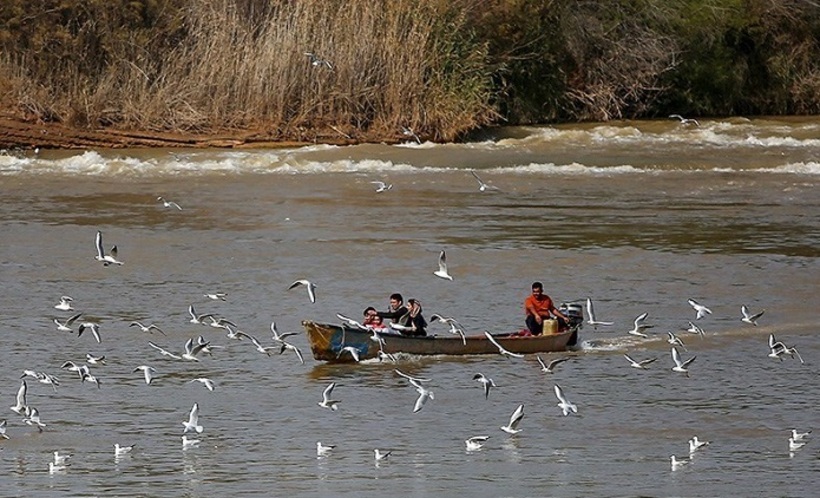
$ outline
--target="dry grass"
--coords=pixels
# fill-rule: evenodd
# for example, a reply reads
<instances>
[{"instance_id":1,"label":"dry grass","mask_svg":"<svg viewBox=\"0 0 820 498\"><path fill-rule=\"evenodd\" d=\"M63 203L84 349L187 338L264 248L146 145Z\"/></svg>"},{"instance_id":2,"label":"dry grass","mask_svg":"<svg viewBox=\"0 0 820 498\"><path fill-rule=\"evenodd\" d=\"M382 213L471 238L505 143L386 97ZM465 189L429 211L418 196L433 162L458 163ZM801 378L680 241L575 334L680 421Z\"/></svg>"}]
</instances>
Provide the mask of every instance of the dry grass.
<instances>
[{"instance_id":1,"label":"dry grass","mask_svg":"<svg viewBox=\"0 0 820 498\"><path fill-rule=\"evenodd\" d=\"M276 138L304 138L328 127L354 137L361 134L399 135L403 125L431 138L449 140L477 126L489 123L493 115L490 106L490 74L481 47L465 44L464 16L446 1L426 0L411 2L352 0L310 0L295 2L278 2L250 14L233 0L191 0L184 12L184 38L169 52L149 54L129 49L116 50L100 74L62 73L63 88L14 96L18 102L39 102L35 107L54 110L58 118L82 125L97 124L141 129L207 131L225 129L264 129ZM20 89L31 86L18 66L16 74L21 80L10 86ZM308 51L330 62L332 67L311 64Z\"/></svg>"}]
</instances>

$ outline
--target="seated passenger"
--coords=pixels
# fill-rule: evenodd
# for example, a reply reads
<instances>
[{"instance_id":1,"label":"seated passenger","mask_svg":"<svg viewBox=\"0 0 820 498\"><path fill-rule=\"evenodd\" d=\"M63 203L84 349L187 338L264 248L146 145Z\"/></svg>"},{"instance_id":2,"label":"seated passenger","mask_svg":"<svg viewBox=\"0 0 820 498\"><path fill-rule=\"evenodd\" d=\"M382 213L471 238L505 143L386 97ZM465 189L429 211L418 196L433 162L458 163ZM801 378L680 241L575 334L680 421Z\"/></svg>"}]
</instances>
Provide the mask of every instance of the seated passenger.
<instances>
[{"instance_id":1,"label":"seated passenger","mask_svg":"<svg viewBox=\"0 0 820 498\"><path fill-rule=\"evenodd\" d=\"M399 319L398 323L405 327L409 327L409 330L401 330L402 335L415 336L426 336L426 329L427 323L422 314L422 307L420 302L415 299L408 299L408 312Z\"/></svg>"},{"instance_id":2,"label":"seated passenger","mask_svg":"<svg viewBox=\"0 0 820 498\"><path fill-rule=\"evenodd\" d=\"M559 321L559 329L565 328L569 321L554 305L550 297L543 293L543 287L542 283L537 281L532 284L532 294L526 298L524 304L526 316L525 322L530 332L534 335L541 335L543 331L543 320L551 318L553 314Z\"/></svg>"},{"instance_id":3,"label":"seated passenger","mask_svg":"<svg viewBox=\"0 0 820 498\"><path fill-rule=\"evenodd\" d=\"M397 323L399 319L408 313L408 308L404 306L402 294L395 293L390 296L388 311L377 312L377 315L384 319L390 319L393 323Z\"/></svg>"}]
</instances>

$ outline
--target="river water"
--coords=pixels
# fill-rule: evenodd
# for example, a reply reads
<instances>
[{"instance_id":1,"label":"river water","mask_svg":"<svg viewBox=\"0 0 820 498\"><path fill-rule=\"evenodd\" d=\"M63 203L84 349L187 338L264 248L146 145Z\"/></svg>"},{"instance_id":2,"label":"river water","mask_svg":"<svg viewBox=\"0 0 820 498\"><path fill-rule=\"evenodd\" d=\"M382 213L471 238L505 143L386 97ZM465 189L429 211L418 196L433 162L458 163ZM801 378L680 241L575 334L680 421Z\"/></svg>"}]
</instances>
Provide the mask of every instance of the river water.
<instances>
[{"instance_id":1,"label":"river water","mask_svg":"<svg viewBox=\"0 0 820 498\"><path fill-rule=\"evenodd\" d=\"M699 127L685 127L672 120L494 130L465 144L318 146L281 150L189 150L43 151L25 156L0 155L0 276L2 282L0 390L9 439L0 441L0 496L659 496L816 496L820 440L789 454L789 431L818 429L818 278L820 274L820 118L704 120ZM272 319L281 331L300 331L303 318L336 322L336 312L358 318L366 305L384 308L392 291L420 299L426 312L455 316L471 332L516 330L523 326L522 302L538 279L557 303L592 298L599 318L616 325L582 329L579 351L543 355L545 360L570 356L552 375L541 373L536 358L468 357L402 358L395 364L325 365L312 359L303 333L290 339L306 354L304 365L292 354L261 355L248 341L230 341L222 330L189 323L188 307L225 317L269 347ZM28 404L37 408L46 427L40 432L11 410L24 368L47 372L62 379L57 390L28 377ZM101 339L58 331L51 320L72 314L53 308L61 295L69 295L84 321L99 323ZM147 345L149 340L177 353L197 334L222 347L194 362L167 359ZM393 372L395 368L428 378L436 397L414 414L415 389ZM672 371L668 331L679 333L692 357L689 377ZM198 447L182 450L182 423L197 402L204 431ZM90 366L100 388L59 367L67 360L84 363L86 353L106 356L107 364ZM126 264L106 267L94 260L96 230ZM767 358L771 333L790 346L796 345L804 360ZM698 322L707 333L703 339L684 330L695 315L689 297L709 306L713 313ZM689 460L687 440L694 435L712 442L679 470L670 470L670 455ZM518 404L525 405L520 435L511 437L500 430ZM652 325L647 340L626 334L636 316L647 311ZM579 411L563 417L552 388L558 383ZM440 250L446 250L452 282L432 276ZM340 407L336 412L316 406L331 381ZM315 305L302 288L287 290L290 283L304 277L317 284ZM65 470L48 472L54 450L73 454ZM753 311L766 310L756 327L739 321L743 303ZM481 434L491 437L480 451L466 453L464 439ZM491 376L499 386L485 399L474 373ZM645 372L629 367L624 352L637 359L658 357ZM132 320L157 323L168 335L128 327ZM134 367L154 366L157 375L149 387ZM327 458L316 458L316 441L338 446ZM115 459L114 444L137 444L131 454ZM393 450L389 460L374 464L373 449ZM212 393L191 379L209 376L217 385ZM470 170L498 189L481 192ZM376 194L374 180L393 184L392 190ZM183 210L163 207L157 196L179 203ZM210 301L204 293L226 292L226 301ZM432 324L431 333L447 334L445 326Z\"/></svg>"}]
</instances>

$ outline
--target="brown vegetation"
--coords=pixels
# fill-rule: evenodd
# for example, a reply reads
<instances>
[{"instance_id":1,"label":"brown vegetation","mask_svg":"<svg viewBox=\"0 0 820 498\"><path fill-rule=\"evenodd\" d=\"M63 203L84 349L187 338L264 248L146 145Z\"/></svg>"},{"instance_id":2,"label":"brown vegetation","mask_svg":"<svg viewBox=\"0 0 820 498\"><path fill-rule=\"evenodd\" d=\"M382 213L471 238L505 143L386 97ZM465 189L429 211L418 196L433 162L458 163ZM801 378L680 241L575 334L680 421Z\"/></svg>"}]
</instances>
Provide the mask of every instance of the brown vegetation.
<instances>
[{"instance_id":1,"label":"brown vegetation","mask_svg":"<svg viewBox=\"0 0 820 498\"><path fill-rule=\"evenodd\" d=\"M58 123L78 130L111 129L136 137L146 131L155 137L178 133L239 137L240 142L293 140L349 142L400 138L404 126L432 140L453 140L472 130L494 123L532 123L562 120L600 120L662 116L673 112L694 115L817 113L820 106L820 5L809 0L615 0L606 3L592 0L417 0L412 2L383 0L5 0L0 11L0 115L35 123Z\"/></svg>"}]
</instances>

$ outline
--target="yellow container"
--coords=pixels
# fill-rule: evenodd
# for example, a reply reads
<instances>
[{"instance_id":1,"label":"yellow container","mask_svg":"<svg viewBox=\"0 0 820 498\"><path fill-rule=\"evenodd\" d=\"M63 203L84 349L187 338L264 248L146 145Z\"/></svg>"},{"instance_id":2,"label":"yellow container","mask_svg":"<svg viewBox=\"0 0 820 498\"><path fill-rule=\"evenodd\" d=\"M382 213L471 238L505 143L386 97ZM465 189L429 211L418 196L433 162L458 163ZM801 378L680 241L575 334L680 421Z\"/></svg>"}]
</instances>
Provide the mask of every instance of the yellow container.
<instances>
[{"instance_id":1,"label":"yellow container","mask_svg":"<svg viewBox=\"0 0 820 498\"><path fill-rule=\"evenodd\" d=\"M542 323L543 328L541 332L545 335L556 334L558 333L558 323L556 319L544 319Z\"/></svg>"}]
</instances>

